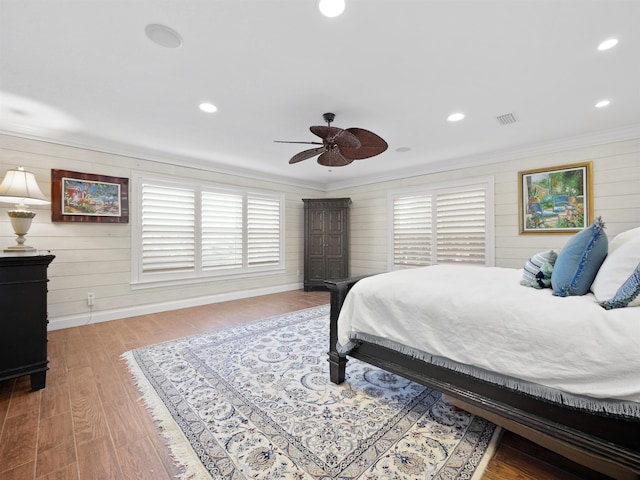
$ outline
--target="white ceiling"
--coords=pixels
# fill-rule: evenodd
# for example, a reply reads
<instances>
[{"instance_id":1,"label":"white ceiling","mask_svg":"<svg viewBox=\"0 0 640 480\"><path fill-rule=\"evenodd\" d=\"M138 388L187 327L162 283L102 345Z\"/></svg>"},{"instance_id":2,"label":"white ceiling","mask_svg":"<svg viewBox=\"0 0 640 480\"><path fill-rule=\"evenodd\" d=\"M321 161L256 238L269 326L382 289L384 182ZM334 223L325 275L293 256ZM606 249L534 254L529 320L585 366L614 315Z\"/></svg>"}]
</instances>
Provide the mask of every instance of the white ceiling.
<instances>
[{"instance_id":1,"label":"white ceiling","mask_svg":"<svg viewBox=\"0 0 640 480\"><path fill-rule=\"evenodd\" d=\"M313 0L0 0L0 131L174 163L196 165L222 171L236 171L326 189L439 168L483 162L565 144L631 138L640 132L640 0L472 0L348 0L344 15L331 19L320 15ZM307 127L323 124L322 113L335 112L334 126L367 128L386 139L390 148L379 156L332 169L318 165L314 158L289 166L288 159L307 146L277 143L273 140L317 141ZM183 45L173 50L156 45L144 35L147 24L167 25L182 35ZM610 37L619 38L619 44L609 51L597 51L598 43ZM220 109L211 115L201 112L197 105L207 99ZM502 127L495 117L512 112L519 122ZM449 123L446 116L459 110L467 115L462 122ZM610 99L610 106L599 110L593 106L600 99Z\"/></svg>"}]
</instances>

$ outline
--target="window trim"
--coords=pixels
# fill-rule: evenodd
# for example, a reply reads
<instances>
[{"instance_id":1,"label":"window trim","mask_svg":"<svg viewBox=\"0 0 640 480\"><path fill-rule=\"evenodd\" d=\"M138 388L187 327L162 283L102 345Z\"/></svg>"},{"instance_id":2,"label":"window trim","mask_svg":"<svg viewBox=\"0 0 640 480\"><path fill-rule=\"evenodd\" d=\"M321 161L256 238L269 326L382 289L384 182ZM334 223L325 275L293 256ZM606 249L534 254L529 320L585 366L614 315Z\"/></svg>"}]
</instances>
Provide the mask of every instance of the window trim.
<instances>
[{"instance_id":1,"label":"window trim","mask_svg":"<svg viewBox=\"0 0 640 480\"><path fill-rule=\"evenodd\" d=\"M225 185L186 177L172 177L160 174L141 172L132 172L130 213L131 227L131 288L148 288L162 286L186 285L226 279L239 279L285 272L286 233L285 196L282 192L246 187ZM146 183L173 188L194 189L196 198L195 203L196 224L195 229L196 260L193 271L164 273L143 273L142 268L143 253L140 240L142 236L142 186ZM202 269L202 200L201 195L203 191L207 191L226 194L243 195L243 246L243 264L241 268L213 270ZM252 195L261 196L277 200L279 207L279 263L265 266L251 266L247 265L248 253L247 198Z\"/></svg>"},{"instance_id":2,"label":"window trim","mask_svg":"<svg viewBox=\"0 0 640 480\"><path fill-rule=\"evenodd\" d=\"M404 197L424 195L432 195L462 191L466 189L483 188L486 193L485 240L485 266L495 266L495 180L493 176L489 176L426 185L418 186L411 188L395 189L388 192L387 198L388 238L387 267L388 271L398 270L395 264L394 237L394 199ZM437 259L436 253L437 247L436 242L431 242L431 257ZM431 220L434 233L437 220L437 212L434 212Z\"/></svg>"}]
</instances>

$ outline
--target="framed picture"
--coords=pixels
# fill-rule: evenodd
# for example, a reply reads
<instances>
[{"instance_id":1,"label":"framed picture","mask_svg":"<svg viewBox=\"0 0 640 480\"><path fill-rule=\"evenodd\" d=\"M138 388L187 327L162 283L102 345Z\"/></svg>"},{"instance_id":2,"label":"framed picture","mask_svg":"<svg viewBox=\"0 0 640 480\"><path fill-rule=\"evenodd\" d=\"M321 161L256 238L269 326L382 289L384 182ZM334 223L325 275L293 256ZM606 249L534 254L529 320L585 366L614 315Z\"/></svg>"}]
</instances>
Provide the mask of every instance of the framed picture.
<instances>
[{"instance_id":1,"label":"framed picture","mask_svg":"<svg viewBox=\"0 0 640 480\"><path fill-rule=\"evenodd\" d=\"M590 161L585 163L566 165L519 172L519 215L520 233L573 233L583 229L591 224L593 215L592 194L592 165Z\"/></svg>"},{"instance_id":2,"label":"framed picture","mask_svg":"<svg viewBox=\"0 0 640 480\"><path fill-rule=\"evenodd\" d=\"M128 194L128 179L108 176L52 169L52 222L86 222L109 223L128 223L129 217Z\"/></svg>"}]
</instances>

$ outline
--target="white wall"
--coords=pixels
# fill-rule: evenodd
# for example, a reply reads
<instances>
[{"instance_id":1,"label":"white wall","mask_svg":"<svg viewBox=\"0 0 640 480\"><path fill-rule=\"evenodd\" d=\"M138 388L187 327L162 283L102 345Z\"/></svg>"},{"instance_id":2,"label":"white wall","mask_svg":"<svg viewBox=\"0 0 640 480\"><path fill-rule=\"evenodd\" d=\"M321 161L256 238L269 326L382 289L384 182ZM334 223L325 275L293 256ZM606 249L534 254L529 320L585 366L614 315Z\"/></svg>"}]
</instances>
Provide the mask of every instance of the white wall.
<instances>
[{"instance_id":1,"label":"white wall","mask_svg":"<svg viewBox=\"0 0 640 480\"><path fill-rule=\"evenodd\" d=\"M601 216L605 222L607 234L610 238L627 229L640 226L640 139L636 139L590 147L516 159L478 166L439 172L403 179L331 191L327 196L352 198L351 220L352 231L351 248L351 275L359 275L387 271L387 249L389 220L387 214L387 194L393 190L415 188L420 186L437 185L456 180L493 176L495 182L495 265L503 267L521 268L533 253L548 249L560 249L571 236L566 234L519 234L518 219L518 171L591 161L593 165L593 194L594 216Z\"/></svg>"},{"instance_id":2,"label":"white wall","mask_svg":"<svg viewBox=\"0 0 640 480\"><path fill-rule=\"evenodd\" d=\"M130 178L134 170L139 170L234 185L252 186L256 188L279 191L285 194L285 273L233 279L214 280L177 287L163 287L136 289L131 288L131 224L112 224L51 222L50 206L32 208L37 214L27 237L27 244L41 250L50 250L56 257L49 268L48 310L51 329L56 329L148 313L300 288L302 284L303 246L303 198L323 197L324 193L310 189L236 176L208 172L194 168L169 165L152 161L4 135L0 135L0 176L7 170L21 165L35 174L43 193L50 199L51 168L80 172ZM0 249L15 244L15 237L6 212L8 205L0 205ZM87 304L88 292L95 292L95 303L91 309Z\"/></svg>"},{"instance_id":3,"label":"white wall","mask_svg":"<svg viewBox=\"0 0 640 480\"><path fill-rule=\"evenodd\" d=\"M232 280L215 280L182 287L167 287L135 290L131 288L131 224L95 224L51 223L50 207L34 208L37 213L26 242L39 249L50 250L56 257L49 269L49 318L53 329L248 296L300 288L302 279L303 219L302 198L335 197L351 197L353 201L351 215L351 274L356 275L387 271L387 195L388 191L480 177L493 177L495 181L496 266L520 268L532 253L550 248L561 249L570 235L520 235L518 228L518 172L537 168L592 161L594 181L594 214L603 218L609 238L624 230L640 226L640 139L619 142L505 161L325 192L201 170L4 135L0 135L0 172L21 165L35 174L44 193L50 197L50 172L51 168L129 178L133 169L236 185L251 185L257 188L283 191L286 196L286 271L282 274ZM0 208L0 248L15 242L5 208ZM92 310L87 306L86 297L91 290L97 296Z\"/></svg>"}]
</instances>

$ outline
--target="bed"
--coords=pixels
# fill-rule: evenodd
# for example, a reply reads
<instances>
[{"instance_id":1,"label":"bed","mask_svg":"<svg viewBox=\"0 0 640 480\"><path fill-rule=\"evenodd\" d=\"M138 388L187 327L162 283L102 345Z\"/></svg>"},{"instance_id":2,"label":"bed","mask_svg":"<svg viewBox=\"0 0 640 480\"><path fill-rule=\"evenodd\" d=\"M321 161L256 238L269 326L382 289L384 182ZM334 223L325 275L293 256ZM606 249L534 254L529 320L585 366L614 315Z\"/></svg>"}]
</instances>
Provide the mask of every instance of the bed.
<instances>
[{"instance_id":1,"label":"bed","mask_svg":"<svg viewBox=\"0 0 640 480\"><path fill-rule=\"evenodd\" d=\"M592 469L617 479L640 479L640 307L606 309L591 291L580 295L557 296L552 289L527 288L521 285L522 269L452 265L437 265L427 267L325 282L331 293L331 316L329 360L331 381L339 384L345 380L347 355L418 382L443 393L456 404Z\"/></svg>"}]
</instances>

